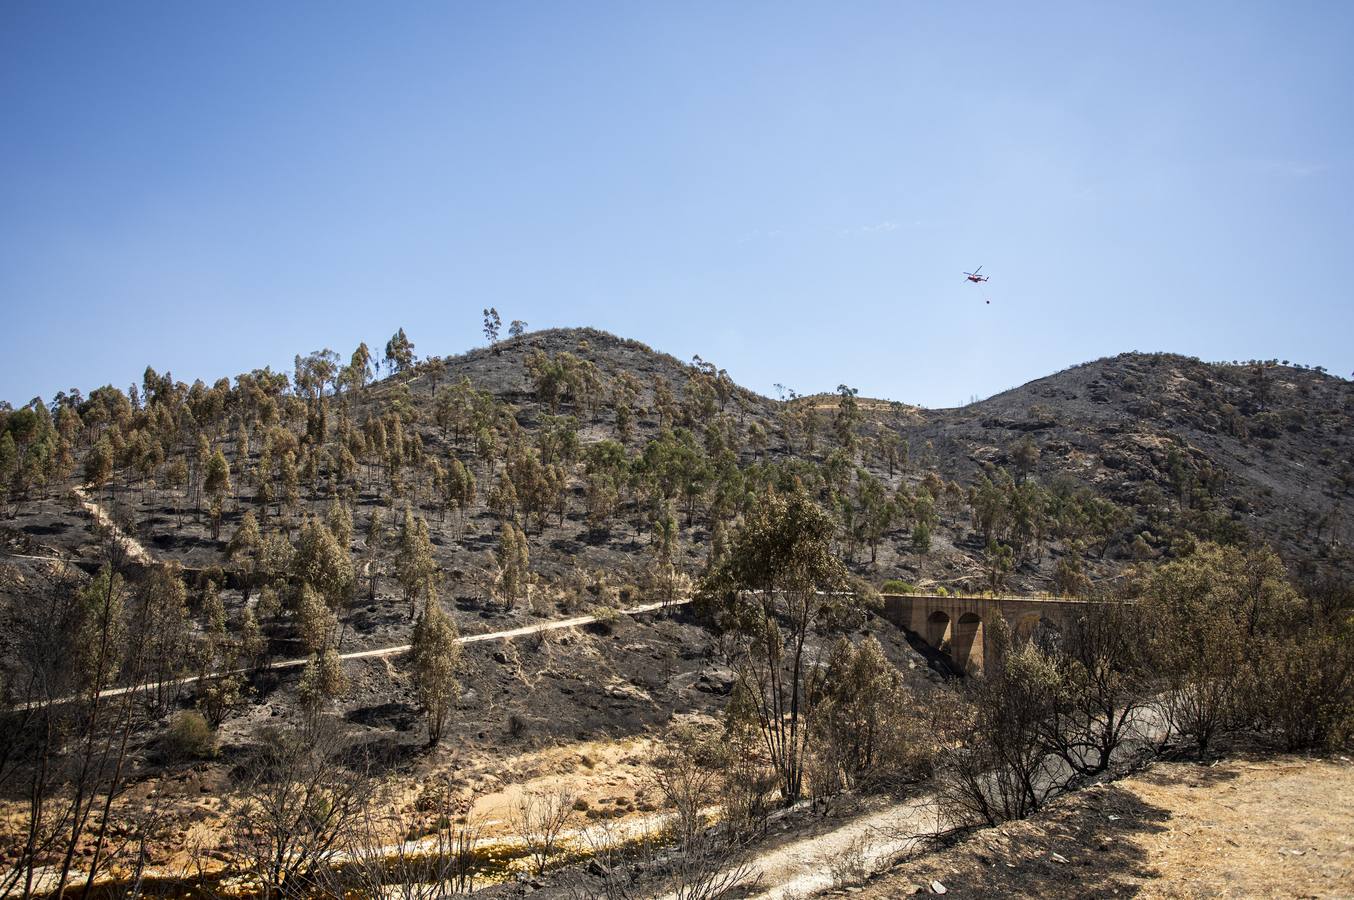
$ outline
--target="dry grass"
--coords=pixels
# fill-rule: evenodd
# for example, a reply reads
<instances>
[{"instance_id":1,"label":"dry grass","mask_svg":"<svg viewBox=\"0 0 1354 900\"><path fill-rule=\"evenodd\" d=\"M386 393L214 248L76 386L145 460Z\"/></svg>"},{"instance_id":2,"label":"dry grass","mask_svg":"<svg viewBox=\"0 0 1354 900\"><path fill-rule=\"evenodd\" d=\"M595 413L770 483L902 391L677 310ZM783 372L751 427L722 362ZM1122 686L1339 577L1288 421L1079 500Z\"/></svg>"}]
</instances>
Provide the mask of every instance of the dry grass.
<instances>
[{"instance_id":1,"label":"dry grass","mask_svg":"<svg viewBox=\"0 0 1354 900\"><path fill-rule=\"evenodd\" d=\"M981 831L956 844L904 862L860 895L869 898L897 897L938 881L947 888L947 897L1086 897L1131 896L1145 898L1354 898L1354 764L1342 757L1326 760L1285 757L1262 759L1234 759L1206 767L1190 763L1161 763L1137 776L1070 795L1030 820Z\"/></svg>"}]
</instances>

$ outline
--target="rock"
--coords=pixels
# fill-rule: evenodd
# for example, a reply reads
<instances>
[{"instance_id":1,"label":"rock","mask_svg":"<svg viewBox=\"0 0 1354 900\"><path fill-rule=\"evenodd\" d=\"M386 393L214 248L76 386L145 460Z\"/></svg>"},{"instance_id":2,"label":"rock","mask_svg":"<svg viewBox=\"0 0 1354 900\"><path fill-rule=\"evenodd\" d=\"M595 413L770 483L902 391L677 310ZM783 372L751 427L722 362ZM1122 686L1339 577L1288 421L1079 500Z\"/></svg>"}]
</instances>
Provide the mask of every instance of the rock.
<instances>
[{"instance_id":1,"label":"rock","mask_svg":"<svg viewBox=\"0 0 1354 900\"><path fill-rule=\"evenodd\" d=\"M610 874L610 870L595 858L590 860L586 868L587 872L592 875L599 877L605 877Z\"/></svg>"},{"instance_id":2,"label":"rock","mask_svg":"<svg viewBox=\"0 0 1354 900\"><path fill-rule=\"evenodd\" d=\"M508 664L509 659L505 651L501 650L496 650L492 656L493 660L501 664Z\"/></svg>"},{"instance_id":3,"label":"rock","mask_svg":"<svg viewBox=\"0 0 1354 900\"><path fill-rule=\"evenodd\" d=\"M1050 853L1050 858L1055 862L1066 864L1068 860L1057 852Z\"/></svg>"},{"instance_id":4,"label":"rock","mask_svg":"<svg viewBox=\"0 0 1354 900\"><path fill-rule=\"evenodd\" d=\"M696 689L706 693L722 696L731 694L735 681L735 677L732 670L724 666L711 666L702 671L695 684Z\"/></svg>"},{"instance_id":5,"label":"rock","mask_svg":"<svg viewBox=\"0 0 1354 900\"><path fill-rule=\"evenodd\" d=\"M932 892L936 894L943 894L947 893L947 888L942 883L937 880L933 880L930 885Z\"/></svg>"},{"instance_id":6,"label":"rock","mask_svg":"<svg viewBox=\"0 0 1354 900\"><path fill-rule=\"evenodd\" d=\"M620 700L626 700L643 702L650 700L649 694L633 684L619 682L608 686L605 690L608 696Z\"/></svg>"}]
</instances>

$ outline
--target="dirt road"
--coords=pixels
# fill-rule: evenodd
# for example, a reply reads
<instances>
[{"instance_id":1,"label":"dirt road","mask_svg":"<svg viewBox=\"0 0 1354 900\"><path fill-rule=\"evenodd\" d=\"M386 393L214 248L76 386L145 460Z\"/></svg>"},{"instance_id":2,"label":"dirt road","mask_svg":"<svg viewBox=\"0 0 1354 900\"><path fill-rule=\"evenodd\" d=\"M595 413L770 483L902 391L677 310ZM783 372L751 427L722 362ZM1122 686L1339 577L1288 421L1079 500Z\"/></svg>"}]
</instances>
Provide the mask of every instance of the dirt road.
<instances>
[{"instance_id":1,"label":"dirt road","mask_svg":"<svg viewBox=\"0 0 1354 900\"><path fill-rule=\"evenodd\" d=\"M807 896L833 887L832 864L849 858L858 863L864 871L879 871L898 856L914 847L920 835L934 833L936 825L933 805L929 798L920 798L890 806L884 810L857 818L832 831L790 843L758 856L753 863L755 872L760 876L763 892L755 896L769 900Z\"/></svg>"},{"instance_id":2,"label":"dirt road","mask_svg":"<svg viewBox=\"0 0 1354 900\"><path fill-rule=\"evenodd\" d=\"M508 639L557 630L584 626L598 621L602 617L596 613L493 632L461 636L457 643L465 644ZM409 643L368 650L352 652L340 655L340 659L346 661L394 656L408 652L412 648ZM668 608L673 608L690 603L690 598L675 601L645 604L615 611L616 615L636 615ZM100 693L100 697L114 697L137 691L151 689L154 685L147 683L106 689ZM265 667L269 669L284 669L304 666L309 660L309 656L273 662ZM189 676L170 682L174 686L184 686L196 683L202 676ZM209 673L209 678L220 674L245 673L247 669L236 669L223 672ZM60 703L72 702L73 697L56 701Z\"/></svg>"},{"instance_id":3,"label":"dirt road","mask_svg":"<svg viewBox=\"0 0 1354 900\"><path fill-rule=\"evenodd\" d=\"M895 859L915 849L920 841L936 834L939 830L935 796L926 795L895 803L882 810L852 819L838 828L771 849L756 856L749 863L750 873L758 878L762 892L754 895L765 900L777 900L807 896L834 887L833 865L850 859L862 874L880 871ZM1158 711L1146 706L1136 712L1134 726L1137 737L1122 744L1117 758L1132 753L1140 740L1156 740L1164 733L1165 723ZM1036 777L1040 791L1055 794L1073 773L1063 760L1050 758Z\"/></svg>"}]
</instances>

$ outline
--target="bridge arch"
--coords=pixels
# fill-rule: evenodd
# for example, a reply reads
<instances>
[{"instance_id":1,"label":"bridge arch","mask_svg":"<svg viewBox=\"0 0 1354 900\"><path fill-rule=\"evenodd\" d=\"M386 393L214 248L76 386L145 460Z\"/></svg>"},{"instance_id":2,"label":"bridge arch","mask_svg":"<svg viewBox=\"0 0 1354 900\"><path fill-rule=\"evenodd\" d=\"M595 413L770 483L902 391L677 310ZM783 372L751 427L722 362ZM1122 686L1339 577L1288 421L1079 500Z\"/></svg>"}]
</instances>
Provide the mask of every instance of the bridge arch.
<instances>
[{"instance_id":1,"label":"bridge arch","mask_svg":"<svg viewBox=\"0 0 1354 900\"><path fill-rule=\"evenodd\" d=\"M1061 629L1059 623L1051 619L1041 611L1026 612L1013 617L1010 622L1013 645L1018 646L1027 642L1056 641Z\"/></svg>"},{"instance_id":2,"label":"bridge arch","mask_svg":"<svg viewBox=\"0 0 1354 900\"><path fill-rule=\"evenodd\" d=\"M957 666L965 672L979 672L983 670L984 654L984 627L982 619L976 612L966 612L961 615L955 627L951 655Z\"/></svg>"},{"instance_id":3,"label":"bridge arch","mask_svg":"<svg viewBox=\"0 0 1354 900\"><path fill-rule=\"evenodd\" d=\"M929 645L943 652L948 651L952 640L950 616L944 610L935 610L928 617L926 623L926 640Z\"/></svg>"},{"instance_id":4,"label":"bridge arch","mask_svg":"<svg viewBox=\"0 0 1354 900\"><path fill-rule=\"evenodd\" d=\"M1034 640L1038 635L1042 620L1042 614L1038 612L1027 612L1014 618L1011 624L1012 641L1017 645Z\"/></svg>"}]
</instances>

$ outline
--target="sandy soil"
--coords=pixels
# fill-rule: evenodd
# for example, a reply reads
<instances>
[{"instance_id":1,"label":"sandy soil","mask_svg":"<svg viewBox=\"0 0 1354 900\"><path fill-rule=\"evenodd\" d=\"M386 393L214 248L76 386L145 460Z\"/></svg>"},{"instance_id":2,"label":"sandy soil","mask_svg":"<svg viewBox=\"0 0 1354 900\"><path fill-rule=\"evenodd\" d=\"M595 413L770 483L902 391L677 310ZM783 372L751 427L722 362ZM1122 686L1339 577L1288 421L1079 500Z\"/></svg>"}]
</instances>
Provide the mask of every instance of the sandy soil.
<instances>
[{"instance_id":1,"label":"sandy soil","mask_svg":"<svg viewBox=\"0 0 1354 900\"><path fill-rule=\"evenodd\" d=\"M660 798L650 782L647 759L662 738L662 733L614 740L585 741L507 756L488 753L462 753L426 767L417 779L395 778L384 785L392 823L429 822L437 813L415 814L420 792L429 784L446 783L460 799L461 814L474 819L480 828L477 844L515 846L522 843L514 817L519 801L528 792L547 794L564 791L577 800L562 835L564 844L584 849L606 837L635 836L659 829L669 814L660 808ZM151 876L188 877L199 865L210 874L220 870L231 786L228 765L212 764L131 786L115 805L121 818L157 822L159 838L149 847ZM0 806L0 820L11 827L18 823L23 810ZM676 724L714 725L708 715L683 716ZM401 830L389 833L391 849L403 839Z\"/></svg>"},{"instance_id":2,"label":"sandy soil","mask_svg":"<svg viewBox=\"0 0 1354 900\"><path fill-rule=\"evenodd\" d=\"M518 803L524 794L531 792L546 793L565 791L577 798L576 814L572 823L577 826L593 819L618 819L639 812L656 810L658 798L647 785L648 771L645 759L652 751L655 740L649 736L615 741L592 741L531 754L517 760L509 760L506 770L516 775L501 787L475 797L471 813L481 819L488 835L513 835L513 817Z\"/></svg>"},{"instance_id":3,"label":"sandy soil","mask_svg":"<svg viewBox=\"0 0 1354 900\"><path fill-rule=\"evenodd\" d=\"M953 846L925 853L902 863L851 895L866 898L891 898L918 893L936 893L933 882L944 886L948 897L1012 897L1023 898L1132 896L1146 898L1354 898L1354 765L1347 758L1315 759L1286 756L1277 758L1235 759L1205 767L1190 763L1158 763L1142 774L1067 796L1034 819L980 832Z\"/></svg>"}]
</instances>

